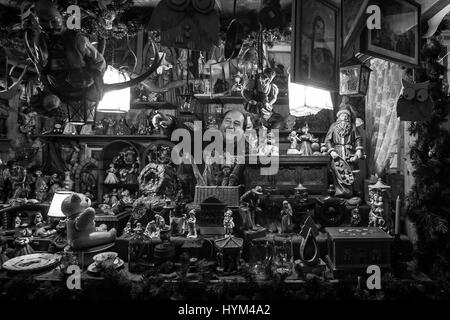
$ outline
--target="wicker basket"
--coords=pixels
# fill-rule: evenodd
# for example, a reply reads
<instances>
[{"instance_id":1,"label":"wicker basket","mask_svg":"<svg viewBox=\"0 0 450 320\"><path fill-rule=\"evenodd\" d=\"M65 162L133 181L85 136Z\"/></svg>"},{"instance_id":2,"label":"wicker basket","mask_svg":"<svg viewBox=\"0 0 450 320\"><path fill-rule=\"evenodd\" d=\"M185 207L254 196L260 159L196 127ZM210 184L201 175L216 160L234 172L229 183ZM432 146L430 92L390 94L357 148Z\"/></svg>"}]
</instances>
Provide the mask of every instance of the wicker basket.
<instances>
[{"instance_id":1,"label":"wicker basket","mask_svg":"<svg viewBox=\"0 0 450 320\"><path fill-rule=\"evenodd\" d=\"M213 197L219 200L225 204L229 207L239 207L239 186L195 186L195 191L194 204L199 205L207 199Z\"/></svg>"}]
</instances>

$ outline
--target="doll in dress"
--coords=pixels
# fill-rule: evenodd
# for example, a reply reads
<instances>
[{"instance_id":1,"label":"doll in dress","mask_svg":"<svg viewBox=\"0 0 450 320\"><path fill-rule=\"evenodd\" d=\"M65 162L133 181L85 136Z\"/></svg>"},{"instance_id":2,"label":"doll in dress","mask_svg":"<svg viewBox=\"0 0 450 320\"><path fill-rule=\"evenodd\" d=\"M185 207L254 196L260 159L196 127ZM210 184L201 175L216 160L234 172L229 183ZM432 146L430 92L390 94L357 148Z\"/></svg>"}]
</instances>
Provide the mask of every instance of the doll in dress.
<instances>
[{"instance_id":1,"label":"doll in dress","mask_svg":"<svg viewBox=\"0 0 450 320\"><path fill-rule=\"evenodd\" d=\"M126 183L129 184L138 184L139 165L139 162L136 161L132 166L128 173L126 177Z\"/></svg>"},{"instance_id":2,"label":"doll in dress","mask_svg":"<svg viewBox=\"0 0 450 320\"><path fill-rule=\"evenodd\" d=\"M114 162L109 165L109 169L107 171L107 175L104 181L105 184L116 184L120 181L119 180L116 174L117 172L117 170L115 168Z\"/></svg>"},{"instance_id":3,"label":"doll in dress","mask_svg":"<svg viewBox=\"0 0 450 320\"><path fill-rule=\"evenodd\" d=\"M227 209L225 212L223 221L225 232L225 236L231 236L233 231L234 226L235 226L232 215L232 211L231 209Z\"/></svg>"},{"instance_id":4,"label":"doll in dress","mask_svg":"<svg viewBox=\"0 0 450 320\"><path fill-rule=\"evenodd\" d=\"M196 221L196 219L195 210L191 210L189 213L189 217L187 221L188 233L187 238L197 238Z\"/></svg>"},{"instance_id":5,"label":"doll in dress","mask_svg":"<svg viewBox=\"0 0 450 320\"><path fill-rule=\"evenodd\" d=\"M297 148L298 141L299 142L301 142L300 138L298 136L296 131L292 131L289 135L288 138L291 144L289 149L287 150L287 154L300 154L300 152Z\"/></svg>"}]
</instances>

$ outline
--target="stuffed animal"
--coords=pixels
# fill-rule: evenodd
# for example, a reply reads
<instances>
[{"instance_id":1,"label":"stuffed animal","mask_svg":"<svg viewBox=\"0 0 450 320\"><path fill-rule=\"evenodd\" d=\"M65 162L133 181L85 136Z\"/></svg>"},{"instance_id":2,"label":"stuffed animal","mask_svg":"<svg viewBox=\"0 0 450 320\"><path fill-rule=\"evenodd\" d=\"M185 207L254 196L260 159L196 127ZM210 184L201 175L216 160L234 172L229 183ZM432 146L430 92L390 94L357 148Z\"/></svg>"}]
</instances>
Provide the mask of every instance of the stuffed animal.
<instances>
[{"instance_id":1,"label":"stuffed animal","mask_svg":"<svg viewBox=\"0 0 450 320\"><path fill-rule=\"evenodd\" d=\"M67 225L67 240L70 246L74 249L80 249L93 247L113 242L116 238L116 231L113 227L110 231L96 231L95 222L95 212L91 205L91 200L84 195L79 193L73 193L65 199L64 199L61 205L61 209L67 218L66 227Z\"/></svg>"}]
</instances>

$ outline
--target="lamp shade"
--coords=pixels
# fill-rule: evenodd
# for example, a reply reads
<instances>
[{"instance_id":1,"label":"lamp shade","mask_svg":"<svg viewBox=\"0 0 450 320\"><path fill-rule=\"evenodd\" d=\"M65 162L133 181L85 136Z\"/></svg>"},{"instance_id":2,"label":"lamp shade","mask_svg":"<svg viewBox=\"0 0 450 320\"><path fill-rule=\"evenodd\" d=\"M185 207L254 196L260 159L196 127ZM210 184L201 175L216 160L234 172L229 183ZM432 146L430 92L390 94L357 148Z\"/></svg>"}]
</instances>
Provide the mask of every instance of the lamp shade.
<instances>
[{"instance_id":1,"label":"lamp shade","mask_svg":"<svg viewBox=\"0 0 450 320\"><path fill-rule=\"evenodd\" d=\"M74 192L62 190L60 191L56 191L53 197L48 213L48 217L57 218L64 218L66 217L63 213L61 209L61 205L64 199L65 199L73 193Z\"/></svg>"},{"instance_id":2,"label":"lamp shade","mask_svg":"<svg viewBox=\"0 0 450 320\"><path fill-rule=\"evenodd\" d=\"M130 107L130 99L131 97L130 88L125 88L125 89L107 92L102 99L97 107L97 112L120 113L125 113L129 111ZM103 80L105 84L120 83L125 82L130 80L128 74L120 70L115 69L113 66L109 65L104 75Z\"/></svg>"}]
</instances>

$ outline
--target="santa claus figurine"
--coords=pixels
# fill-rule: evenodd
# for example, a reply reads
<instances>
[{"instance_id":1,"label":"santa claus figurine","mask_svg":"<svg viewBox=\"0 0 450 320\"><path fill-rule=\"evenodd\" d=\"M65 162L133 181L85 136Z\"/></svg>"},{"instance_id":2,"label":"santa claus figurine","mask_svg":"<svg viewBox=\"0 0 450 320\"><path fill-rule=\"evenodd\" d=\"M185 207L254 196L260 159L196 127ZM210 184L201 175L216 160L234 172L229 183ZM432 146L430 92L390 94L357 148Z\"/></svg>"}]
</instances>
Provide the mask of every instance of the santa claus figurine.
<instances>
[{"instance_id":1,"label":"santa claus figurine","mask_svg":"<svg viewBox=\"0 0 450 320\"><path fill-rule=\"evenodd\" d=\"M356 117L352 106L344 99L337 114L337 120L331 125L325 138L325 144L332 159L331 165L334 175L334 184L336 187L336 196L347 198L353 196L353 185L354 179L353 172L356 168L356 162L360 159L364 158L364 150L362 138L356 127L354 121Z\"/></svg>"}]
</instances>

